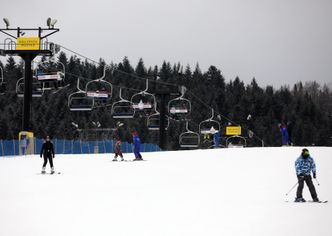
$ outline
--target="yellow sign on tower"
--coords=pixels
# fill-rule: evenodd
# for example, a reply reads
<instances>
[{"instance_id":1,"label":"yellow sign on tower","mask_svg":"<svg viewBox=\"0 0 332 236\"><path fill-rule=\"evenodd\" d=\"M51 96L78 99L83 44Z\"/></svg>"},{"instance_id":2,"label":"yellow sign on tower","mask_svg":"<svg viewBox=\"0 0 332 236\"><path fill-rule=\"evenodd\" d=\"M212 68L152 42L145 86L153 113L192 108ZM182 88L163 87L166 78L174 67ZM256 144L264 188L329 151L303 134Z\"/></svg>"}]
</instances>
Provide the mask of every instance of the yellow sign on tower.
<instances>
[{"instance_id":1,"label":"yellow sign on tower","mask_svg":"<svg viewBox=\"0 0 332 236\"><path fill-rule=\"evenodd\" d=\"M241 135L241 126L227 126L226 129L226 135L233 135L231 136L236 135Z\"/></svg>"},{"instance_id":2,"label":"yellow sign on tower","mask_svg":"<svg viewBox=\"0 0 332 236\"><path fill-rule=\"evenodd\" d=\"M17 38L17 43L16 50L39 50L40 48L40 38L38 37L21 37Z\"/></svg>"}]
</instances>

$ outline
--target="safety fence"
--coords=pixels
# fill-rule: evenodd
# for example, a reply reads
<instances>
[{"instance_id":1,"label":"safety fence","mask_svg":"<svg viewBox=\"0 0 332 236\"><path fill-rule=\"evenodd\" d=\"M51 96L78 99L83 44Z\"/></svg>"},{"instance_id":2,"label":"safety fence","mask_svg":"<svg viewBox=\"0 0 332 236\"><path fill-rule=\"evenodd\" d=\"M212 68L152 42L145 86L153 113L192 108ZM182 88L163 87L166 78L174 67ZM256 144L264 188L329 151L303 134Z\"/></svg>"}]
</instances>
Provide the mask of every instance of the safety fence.
<instances>
[{"instance_id":1,"label":"safety fence","mask_svg":"<svg viewBox=\"0 0 332 236\"><path fill-rule=\"evenodd\" d=\"M86 141L78 140L53 139L52 142L53 142L55 154L85 154L108 153L114 153L115 140L110 140ZM0 156L16 156L30 154L39 154L43 143L43 139L34 139L33 144L29 144L30 149L26 147L26 143L23 143L18 140L0 140ZM150 152L161 151L158 145L154 144L145 143L141 145L141 152ZM128 153L133 152L133 148L132 144L126 142L122 142L121 149L123 153Z\"/></svg>"}]
</instances>

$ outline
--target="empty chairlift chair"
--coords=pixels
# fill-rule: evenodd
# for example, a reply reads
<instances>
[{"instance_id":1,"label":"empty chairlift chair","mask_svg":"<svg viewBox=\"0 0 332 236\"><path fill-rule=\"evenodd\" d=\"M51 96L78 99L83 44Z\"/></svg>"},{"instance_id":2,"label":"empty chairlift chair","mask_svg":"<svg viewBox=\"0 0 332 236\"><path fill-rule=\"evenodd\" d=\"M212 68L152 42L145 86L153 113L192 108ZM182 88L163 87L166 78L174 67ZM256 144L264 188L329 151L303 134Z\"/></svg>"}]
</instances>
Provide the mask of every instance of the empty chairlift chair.
<instances>
[{"instance_id":1,"label":"empty chairlift chair","mask_svg":"<svg viewBox=\"0 0 332 236\"><path fill-rule=\"evenodd\" d=\"M119 95L120 100L116 102L114 102L112 106L111 113L113 117L114 118L118 119L133 118L135 114L135 110L131 101L122 98L122 88L120 88Z\"/></svg>"},{"instance_id":2,"label":"empty chairlift chair","mask_svg":"<svg viewBox=\"0 0 332 236\"><path fill-rule=\"evenodd\" d=\"M71 112L72 111L91 111L94 107L94 98L92 97L88 97L85 91L84 91L79 88L79 84L80 80L78 78L77 85L77 89L78 91L73 93L69 95L68 100L68 106Z\"/></svg>"},{"instance_id":3,"label":"empty chairlift chair","mask_svg":"<svg viewBox=\"0 0 332 236\"><path fill-rule=\"evenodd\" d=\"M200 122L199 126L199 130L200 134L204 135L205 134L214 134L215 132L219 132L221 128L219 127L221 127L219 122L213 119L214 117L214 109L212 109L212 114L210 118L201 122Z\"/></svg>"},{"instance_id":4,"label":"empty chairlift chair","mask_svg":"<svg viewBox=\"0 0 332 236\"><path fill-rule=\"evenodd\" d=\"M44 87L43 83L37 81L35 77L33 78L32 87L32 97L39 98L43 96L44 92ZM16 93L19 98L23 98L24 96L24 90L25 78L23 77L18 80L17 79L16 86Z\"/></svg>"},{"instance_id":5,"label":"empty chairlift chair","mask_svg":"<svg viewBox=\"0 0 332 236\"><path fill-rule=\"evenodd\" d=\"M200 137L199 133L194 132L190 130L189 129L188 124L188 119L186 122L186 132L183 132L179 137L179 144L181 148L198 148L200 144Z\"/></svg>"},{"instance_id":6,"label":"empty chairlift chair","mask_svg":"<svg viewBox=\"0 0 332 236\"><path fill-rule=\"evenodd\" d=\"M245 137L238 135L233 135L235 136L231 136L226 139L226 147L229 148L243 148L247 146L247 142Z\"/></svg>"},{"instance_id":7,"label":"empty chairlift chair","mask_svg":"<svg viewBox=\"0 0 332 236\"><path fill-rule=\"evenodd\" d=\"M89 81L86 85L85 91L86 91L87 96L94 99L94 106L98 108L98 107L111 106L112 104L112 84L104 79L106 75L106 65L104 68L103 75L102 77L95 80Z\"/></svg>"},{"instance_id":8,"label":"empty chairlift chair","mask_svg":"<svg viewBox=\"0 0 332 236\"><path fill-rule=\"evenodd\" d=\"M159 130L160 124L160 114L157 110L156 107L157 107L155 103L154 107L155 107L154 113L148 116L147 119L147 126L149 130ZM168 129L169 125L169 120L168 116L165 116L165 129Z\"/></svg>"},{"instance_id":9,"label":"empty chairlift chair","mask_svg":"<svg viewBox=\"0 0 332 236\"><path fill-rule=\"evenodd\" d=\"M168 109L169 115L170 117L176 120L183 120L187 118L191 111L191 102L187 99L183 97L186 90L186 89L183 85L181 88L181 96L178 97L169 101L168 105Z\"/></svg>"},{"instance_id":10,"label":"empty chairlift chair","mask_svg":"<svg viewBox=\"0 0 332 236\"><path fill-rule=\"evenodd\" d=\"M152 94L147 92L148 90L148 80L146 80L146 88L145 90L133 95L131 98L131 101L135 110L135 112L137 112L141 114L143 113L145 116L149 116L150 115L155 111L155 107L156 101L155 96Z\"/></svg>"}]
</instances>

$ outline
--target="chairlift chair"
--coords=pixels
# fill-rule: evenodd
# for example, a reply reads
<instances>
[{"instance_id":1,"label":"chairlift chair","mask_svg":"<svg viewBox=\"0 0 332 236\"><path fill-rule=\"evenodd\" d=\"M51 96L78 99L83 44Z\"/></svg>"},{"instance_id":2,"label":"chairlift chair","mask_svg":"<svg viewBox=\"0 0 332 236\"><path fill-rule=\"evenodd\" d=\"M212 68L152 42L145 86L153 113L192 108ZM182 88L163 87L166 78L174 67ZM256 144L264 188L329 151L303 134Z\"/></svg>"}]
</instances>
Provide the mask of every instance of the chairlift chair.
<instances>
[{"instance_id":1,"label":"chairlift chair","mask_svg":"<svg viewBox=\"0 0 332 236\"><path fill-rule=\"evenodd\" d=\"M120 100L116 102L114 102L112 106L111 113L113 117L114 118L118 119L133 118L135 114L135 109L133 108L133 104L129 100L123 99L122 94L122 88L120 88L119 95Z\"/></svg>"},{"instance_id":2,"label":"chairlift chair","mask_svg":"<svg viewBox=\"0 0 332 236\"><path fill-rule=\"evenodd\" d=\"M226 139L226 147L229 148L242 148L247 146L247 142L245 137L238 135L233 135L235 136L231 136ZM235 144L234 141L232 143L232 139L233 140L235 140Z\"/></svg>"},{"instance_id":3,"label":"chairlift chair","mask_svg":"<svg viewBox=\"0 0 332 236\"><path fill-rule=\"evenodd\" d=\"M159 130L160 124L160 114L157 110L156 107L157 107L155 103L154 107L155 107L154 113L148 116L147 119L147 126L149 130ZM167 130L169 126L169 120L168 115L166 121L165 125L165 129Z\"/></svg>"},{"instance_id":4,"label":"chairlift chair","mask_svg":"<svg viewBox=\"0 0 332 236\"><path fill-rule=\"evenodd\" d=\"M151 114L155 109L156 100L154 95L150 93L146 92L148 91L148 80L146 80L146 89L136 94L135 94L131 97L131 101L135 110L135 111L142 112L144 112L146 116L147 115Z\"/></svg>"},{"instance_id":5,"label":"chairlift chair","mask_svg":"<svg viewBox=\"0 0 332 236\"><path fill-rule=\"evenodd\" d=\"M43 83L37 81L33 81L32 84L32 97L39 98L43 96L44 92ZM17 79L16 86L16 93L19 98L23 98L24 96L24 94L25 78L23 77L18 80Z\"/></svg>"},{"instance_id":6,"label":"chairlift chair","mask_svg":"<svg viewBox=\"0 0 332 236\"><path fill-rule=\"evenodd\" d=\"M219 127L221 127L219 122L213 119L214 117L214 109L212 109L212 114L210 118L201 122L200 122L199 126L199 130L200 134L214 134L215 132L219 132L221 128Z\"/></svg>"},{"instance_id":7,"label":"chairlift chair","mask_svg":"<svg viewBox=\"0 0 332 236\"><path fill-rule=\"evenodd\" d=\"M72 111L91 111L94 107L94 98L92 97L88 97L86 94L86 92L80 89L79 86L80 79L78 79L77 84L77 91L69 95L68 100L68 106L71 112Z\"/></svg>"},{"instance_id":8,"label":"chairlift chair","mask_svg":"<svg viewBox=\"0 0 332 236\"><path fill-rule=\"evenodd\" d=\"M43 89L46 90L57 90L63 88L65 85L64 81L65 77L65 67L63 63L59 62L57 62L61 65L62 69L60 71L58 68L46 66L45 63L38 63L39 67L35 71L35 76L39 82L41 82L44 84Z\"/></svg>"},{"instance_id":9,"label":"chairlift chair","mask_svg":"<svg viewBox=\"0 0 332 236\"><path fill-rule=\"evenodd\" d=\"M107 106L111 105L112 94L113 88L112 84L104 79L106 75L106 65L104 68L103 75L102 77L88 82L86 85L85 89L87 97L93 98L94 100L94 106L97 107Z\"/></svg>"},{"instance_id":10,"label":"chairlift chair","mask_svg":"<svg viewBox=\"0 0 332 236\"><path fill-rule=\"evenodd\" d=\"M195 148L199 147L200 143L200 137L199 133L194 132L190 130L189 131L188 123L188 119L186 122L186 132L183 132L179 137L179 144L181 148Z\"/></svg>"},{"instance_id":11,"label":"chairlift chair","mask_svg":"<svg viewBox=\"0 0 332 236\"><path fill-rule=\"evenodd\" d=\"M168 104L168 108L169 116L174 119L177 120L182 120L187 118L191 111L191 101L183 97L186 89L183 85L181 88L181 95L178 97L169 101Z\"/></svg>"},{"instance_id":12,"label":"chairlift chair","mask_svg":"<svg viewBox=\"0 0 332 236\"><path fill-rule=\"evenodd\" d=\"M1 71L0 76L1 76L0 81L0 95L4 95L6 91L6 82L4 82L3 70L1 66L0 69L0 73Z\"/></svg>"}]
</instances>

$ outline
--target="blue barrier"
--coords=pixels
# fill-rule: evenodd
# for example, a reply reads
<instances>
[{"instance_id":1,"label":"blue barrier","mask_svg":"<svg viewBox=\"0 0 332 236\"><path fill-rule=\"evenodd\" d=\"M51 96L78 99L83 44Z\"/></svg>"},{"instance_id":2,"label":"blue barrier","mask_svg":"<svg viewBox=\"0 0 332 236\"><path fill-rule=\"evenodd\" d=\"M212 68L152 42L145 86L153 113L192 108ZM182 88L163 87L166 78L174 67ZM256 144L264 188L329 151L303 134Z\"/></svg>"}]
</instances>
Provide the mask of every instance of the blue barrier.
<instances>
[{"instance_id":1,"label":"blue barrier","mask_svg":"<svg viewBox=\"0 0 332 236\"><path fill-rule=\"evenodd\" d=\"M55 139L52 141L54 145L55 154L82 154L105 153L114 153L114 140L103 140L93 141L71 140L59 139ZM20 145L18 140L0 140L0 156L17 156L22 154L22 149L20 153ZM148 144L141 144L141 152L148 152L161 151L158 145L152 144L146 143ZM34 153L39 154L43 143L43 139L34 139ZM123 153L129 153L133 152L133 147L131 143L123 142L121 148Z\"/></svg>"}]
</instances>

